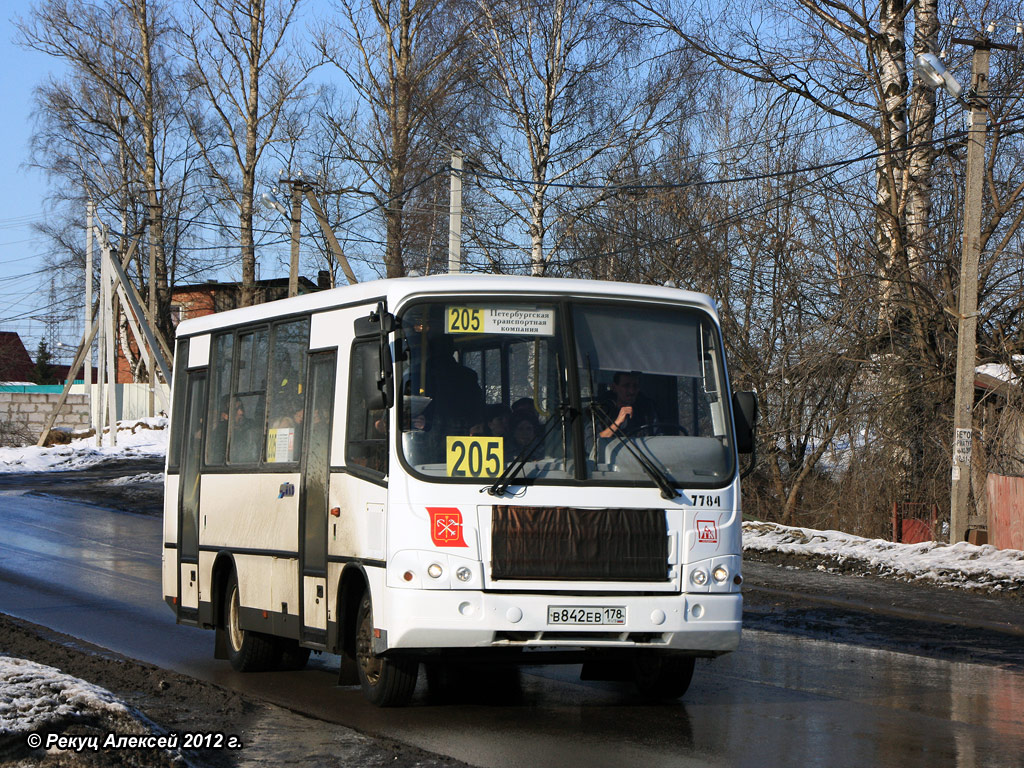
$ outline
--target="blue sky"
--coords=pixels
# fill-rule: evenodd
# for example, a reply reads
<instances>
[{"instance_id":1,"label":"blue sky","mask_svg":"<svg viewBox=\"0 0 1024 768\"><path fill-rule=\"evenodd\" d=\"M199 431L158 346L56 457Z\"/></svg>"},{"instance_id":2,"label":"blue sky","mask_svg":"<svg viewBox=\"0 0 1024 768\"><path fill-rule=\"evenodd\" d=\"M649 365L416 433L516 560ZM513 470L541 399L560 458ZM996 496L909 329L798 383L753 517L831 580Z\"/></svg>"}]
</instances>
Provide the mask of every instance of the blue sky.
<instances>
[{"instance_id":1,"label":"blue sky","mask_svg":"<svg viewBox=\"0 0 1024 768\"><path fill-rule=\"evenodd\" d=\"M4 115L0 123L0 145L6 150L0 154L0 177L6 182L0 186L0 331L14 331L20 334L30 354L34 356L39 341L47 331L42 321L51 298L44 258L49 244L33 232L31 224L44 220L48 212L48 181L44 174L30 168L29 143L32 130L33 89L50 75L60 71L59 61L15 45L17 31L13 22L16 16L27 16L33 4L30 0L7 0L4 5L0 38L0 70ZM70 363L81 337L82 320L77 317L61 325L60 341L67 347L52 350L59 361ZM287 275L287 252L284 246L281 254L267 249L261 259L261 278ZM229 271L208 276L228 280L241 278ZM281 240L287 237L287 229L281 224ZM84 214L82 236L84 242Z\"/></svg>"},{"instance_id":2,"label":"blue sky","mask_svg":"<svg viewBox=\"0 0 1024 768\"><path fill-rule=\"evenodd\" d=\"M48 302L49 286L45 279L43 257L46 244L32 232L31 224L46 217L47 182L43 175L28 168L33 87L54 70L54 63L41 55L18 47L14 42L15 30L11 17L26 14L30 6L28 0L9 0L5 4L0 51L0 73L5 114L0 123L0 145L6 150L0 154L0 176L6 182L0 186L0 330L19 332L32 355L45 327L37 320ZM64 342L72 345L77 339L71 338ZM81 333L78 327L72 333Z\"/></svg>"}]
</instances>

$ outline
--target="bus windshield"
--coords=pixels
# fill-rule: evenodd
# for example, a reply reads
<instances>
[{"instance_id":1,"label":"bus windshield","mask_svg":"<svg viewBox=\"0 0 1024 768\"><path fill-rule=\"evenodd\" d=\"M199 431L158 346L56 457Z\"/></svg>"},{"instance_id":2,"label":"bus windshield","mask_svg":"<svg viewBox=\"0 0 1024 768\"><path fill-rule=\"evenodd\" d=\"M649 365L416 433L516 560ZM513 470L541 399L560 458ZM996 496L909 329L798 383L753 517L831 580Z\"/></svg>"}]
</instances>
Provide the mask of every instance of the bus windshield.
<instances>
[{"instance_id":1,"label":"bus windshield","mask_svg":"<svg viewBox=\"0 0 1024 768\"><path fill-rule=\"evenodd\" d=\"M521 454L527 460L523 477L571 478L571 434L560 420L567 400L562 345L556 306L549 304L511 302L489 303L451 301L418 304L403 314L399 424L405 460L418 473L443 477L496 477Z\"/></svg>"},{"instance_id":2,"label":"bus windshield","mask_svg":"<svg viewBox=\"0 0 1024 768\"><path fill-rule=\"evenodd\" d=\"M570 479L631 485L722 486L730 480L734 470L720 346L712 319L699 310L646 305L452 299L416 303L402 313L398 354L400 406L398 416L404 463L416 474L439 479L497 478L514 467L510 481L557 481ZM566 333L571 318L574 338Z\"/></svg>"}]
</instances>

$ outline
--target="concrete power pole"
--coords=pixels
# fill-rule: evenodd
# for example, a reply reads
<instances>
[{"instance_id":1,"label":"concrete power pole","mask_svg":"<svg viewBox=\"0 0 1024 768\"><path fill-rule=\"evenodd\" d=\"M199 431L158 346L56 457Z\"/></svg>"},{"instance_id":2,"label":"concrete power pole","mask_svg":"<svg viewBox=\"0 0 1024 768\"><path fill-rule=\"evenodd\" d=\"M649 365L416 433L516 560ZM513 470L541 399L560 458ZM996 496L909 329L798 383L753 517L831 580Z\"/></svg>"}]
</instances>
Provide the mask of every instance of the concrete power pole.
<instances>
[{"instance_id":1,"label":"concrete power pole","mask_svg":"<svg viewBox=\"0 0 1024 768\"><path fill-rule=\"evenodd\" d=\"M288 291L288 297L298 296L298 280L300 245L302 202L305 185L300 181L292 180L290 184L291 216L291 254Z\"/></svg>"},{"instance_id":2,"label":"concrete power pole","mask_svg":"<svg viewBox=\"0 0 1024 768\"><path fill-rule=\"evenodd\" d=\"M93 233L95 204L90 200L87 205L86 255L85 276L85 295L84 334L88 334L93 324L93 278L94 274L93 261ZM94 365L93 346L90 341L83 368L83 378L86 384L89 399L90 427L95 430L98 440L100 433L98 427L97 404L93 382L93 373ZM72 378L75 371L71 371Z\"/></svg>"},{"instance_id":3,"label":"concrete power pole","mask_svg":"<svg viewBox=\"0 0 1024 768\"><path fill-rule=\"evenodd\" d=\"M972 91L966 172L966 188L958 308L958 340L952 469L951 514L950 543L964 541L968 528L968 510L973 436L972 421L976 356L978 273L987 119L984 99L988 89L989 57L990 52L987 46L976 45L972 65Z\"/></svg>"},{"instance_id":4,"label":"concrete power pole","mask_svg":"<svg viewBox=\"0 0 1024 768\"><path fill-rule=\"evenodd\" d=\"M993 43L986 39L965 39L953 38L951 43L970 45L974 48L972 67L972 85L969 98L970 107L963 234L958 306L958 339L953 442L950 538L951 543L965 540L971 521L969 502L973 440L973 415L977 338L978 269L980 259L985 157L987 133L987 102L990 49L1016 50L1016 46Z\"/></svg>"},{"instance_id":5,"label":"concrete power pole","mask_svg":"<svg viewBox=\"0 0 1024 768\"><path fill-rule=\"evenodd\" d=\"M463 155L461 151L457 149L452 153L451 166L450 206L449 249L449 273L457 273L461 271L462 261L461 255L462 183Z\"/></svg>"}]
</instances>

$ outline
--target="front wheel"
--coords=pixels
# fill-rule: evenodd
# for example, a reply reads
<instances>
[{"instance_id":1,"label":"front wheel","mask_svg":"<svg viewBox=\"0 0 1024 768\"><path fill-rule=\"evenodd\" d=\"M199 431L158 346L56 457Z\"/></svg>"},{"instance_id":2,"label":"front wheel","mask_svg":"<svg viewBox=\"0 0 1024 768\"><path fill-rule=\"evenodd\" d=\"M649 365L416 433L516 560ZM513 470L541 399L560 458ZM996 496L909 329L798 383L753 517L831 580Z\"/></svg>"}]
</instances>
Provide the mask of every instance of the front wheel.
<instances>
[{"instance_id":1,"label":"front wheel","mask_svg":"<svg viewBox=\"0 0 1024 768\"><path fill-rule=\"evenodd\" d=\"M237 576L233 574L225 590L226 599L226 609L225 626L229 659L233 668L240 672L251 672L264 671L273 667L277 661L278 649L274 639L249 630L242 629L240 615L241 611Z\"/></svg>"},{"instance_id":2,"label":"front wheel","mask_svg":"<svg viewBox=\"0 0 1024 768\"><path fill-rule=\"evenodd\" d=\"M369 594L365 593L362 597L357 615L355 644L357 673L364 696L373 704L380 707L397 707L406 705L411 698L416 684L419 666L417 661L404 658L390 658L378 656L373 653L373 627L372 606Z\"/></svg>"},{"instance_id":3,"label":"front wheel","mask_svg":"<svg viewBox=\"0 0 1024 768\"><path fill-rule=\"evenodd\" d=\"M665 655L654 652L640 652L633 658L633 681L640 694L647 699L658 701L677 699L683 696L688 689L694 672L695 658L691 656Z\"/></svg>"}]
</instances>

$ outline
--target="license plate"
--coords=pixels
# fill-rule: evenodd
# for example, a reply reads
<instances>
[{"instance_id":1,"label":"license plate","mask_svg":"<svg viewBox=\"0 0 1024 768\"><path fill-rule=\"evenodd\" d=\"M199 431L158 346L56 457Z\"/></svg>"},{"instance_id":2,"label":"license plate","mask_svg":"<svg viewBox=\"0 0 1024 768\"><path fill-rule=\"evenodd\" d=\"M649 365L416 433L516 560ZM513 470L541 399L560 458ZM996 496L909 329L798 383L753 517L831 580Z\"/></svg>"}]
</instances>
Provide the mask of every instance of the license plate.
<instances>
[{"instance_id":1,"label":"license plate","mask_svg":"<svg viewBox=\"0 0 1024 768\"><path fill-rule=\"evenodd\" d=\"M548 615L547 624L552 625L624 625L626 621L626 607L604 606L548 606Z\"/></svg>"}]
</instances>

